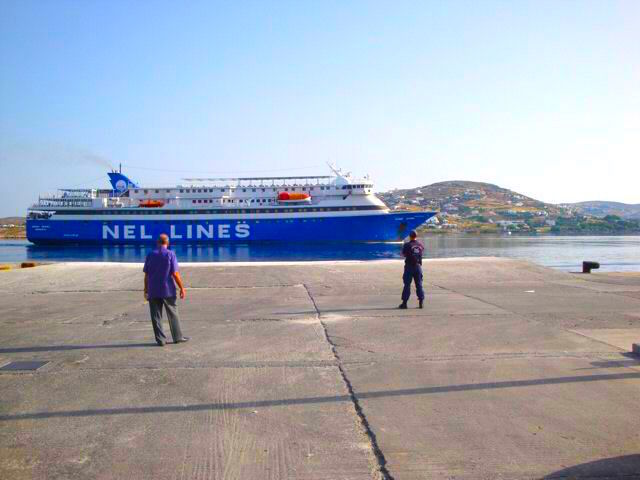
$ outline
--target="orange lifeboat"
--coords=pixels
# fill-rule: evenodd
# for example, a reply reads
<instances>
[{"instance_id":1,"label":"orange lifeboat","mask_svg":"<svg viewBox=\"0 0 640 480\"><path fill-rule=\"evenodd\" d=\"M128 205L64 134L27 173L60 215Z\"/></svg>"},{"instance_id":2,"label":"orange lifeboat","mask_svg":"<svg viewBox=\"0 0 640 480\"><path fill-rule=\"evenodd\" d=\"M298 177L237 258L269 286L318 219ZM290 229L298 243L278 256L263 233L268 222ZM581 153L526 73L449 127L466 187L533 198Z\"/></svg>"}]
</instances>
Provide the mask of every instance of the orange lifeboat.
<instances>
[{"instance_id":1,"label":"orange lifeboat","mask_svg":"<svg viewBox=\"0 0 640 480\"><path fill-rule=\"evenodd\" d=\"M306 193L302 193L290 192L285 191L278 194L278 200L281 202L293 202L310 201L310 195Z\"/></svg>"},{"instance_id":2,"label":"orange lifeboat","mask_svg":"<svg viewBox=\"0 0 640 480\"><path fill-rule=\"evenodd\" d=\"M161 200L141 200L139 206L143 208L157 208L165 206L165 202Z\"/></svg>"}]
</instances>

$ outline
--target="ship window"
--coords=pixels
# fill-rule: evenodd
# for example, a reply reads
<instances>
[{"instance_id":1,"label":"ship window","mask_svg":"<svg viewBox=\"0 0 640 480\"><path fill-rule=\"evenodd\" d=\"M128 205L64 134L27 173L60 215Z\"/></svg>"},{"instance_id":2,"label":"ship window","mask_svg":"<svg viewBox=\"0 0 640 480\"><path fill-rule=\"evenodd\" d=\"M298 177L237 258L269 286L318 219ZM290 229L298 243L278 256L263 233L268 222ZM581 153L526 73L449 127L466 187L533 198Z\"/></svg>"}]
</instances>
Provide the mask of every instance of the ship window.
<instances>
[{"instance_id":1,"label":"ship window","mask_svg":"<svg viewBox=\"0 0 640 480\"><path fill-rule=\"evenodd\" d=\"M180 193L184 193L184 190L182 189L181 188Z\"/></svg>"},{"instance_id":2,"label":"ship window","mask_svg":"<svg viewBox=\"0 0 640 480\"><path fill-rule=\"evenodd\" d=\"M266 192L266 189L264 188L260 189L263 191L261 192Z\"/></svg>"},{"instance_id":3,"label":"ship window","mask_svg":"<svg viewBox=\"0 0 640 480\"><path fill-rule=\"evenodd\" d=\"M253 187L252 192L256 192L256 189L254 188Z\"/></svg>"},{"instance_id":4,"label":"ship window","mask_svg":"<svg viewBox=\"0 0 640 480\"><path fill-rule=\"evenodd\" d=\"M191 202L195 204L196 202L196 200L191 200L193 201Z\"/></svg>"},{"instance_id":5,"label":"ship window","mask_svg":"<svg viewBox=\"0 0 640 480\"><path fill-rule=\"evenodd\" d=\"M306 191L306 188L304 187L303 186L302 191Z\"/></svg>"},{"instance_id":6,"label":"ship window","mask_svg":"<svg viewBox=\"0 0 640 480\"><path fill-rule=\"evenodd\" d=\"M148 190L144 190L144 193L147 194L148 192Z\"/></svg>"},{"instance_id":7,"label":"ship window","mask_svg":"<svg viewBox=\"0 0 640 480\"><path fill-rule=\"evenodd\" d=\"M133 191L136 193L138 193L138 190L136 189Z\"/></svg>"},{"instance_id":8,"label":"ship window","mask_svg":"<svg viewBox=\"0 0 640 480\"><path fill-rule=\"evenodd\" d=\"M170 189L166 189L166 193L170 193L172 191Z\"/></svg>"},{"instance_id":9,"label":"ship window","mask_svg":"<svg viewBox=\"0 0 640 480\"><path fill-rule=\"evenodd\" d=\"M246 189L244 188L243 187L242 192L246 192Z\"/></svg>"}]
</instances>

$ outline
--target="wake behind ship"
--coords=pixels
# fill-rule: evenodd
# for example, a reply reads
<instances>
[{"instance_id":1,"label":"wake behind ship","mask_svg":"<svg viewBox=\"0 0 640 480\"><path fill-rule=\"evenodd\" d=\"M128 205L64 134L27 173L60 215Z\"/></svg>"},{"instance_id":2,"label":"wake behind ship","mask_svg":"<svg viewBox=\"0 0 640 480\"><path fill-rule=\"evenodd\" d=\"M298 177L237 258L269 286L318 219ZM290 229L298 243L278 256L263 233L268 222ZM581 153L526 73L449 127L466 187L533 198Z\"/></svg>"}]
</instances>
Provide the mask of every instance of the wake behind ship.
<instances>
[{"instance_id":1,"label":"wake behind ship","mask_svg":"<svg viewBox=\"0 0 640 480\"><path fill-rule=\"evenodd\" d=\"M333 168L333 175L323 176L228 178L203 178L183 179L190 184L173 187L142 187L118 171L108 173L112 189L61 189L54 195L41 196L36 204L31 207L27 218L27 239L36 244L137 244L153 242L160 233L167 233L173 243L252 242L261 241L347 241L356 242L401 240L433 216L435 212L392 212L373 192L373 185L368 178L356 179Z\"/></svg>"}]
</instances>

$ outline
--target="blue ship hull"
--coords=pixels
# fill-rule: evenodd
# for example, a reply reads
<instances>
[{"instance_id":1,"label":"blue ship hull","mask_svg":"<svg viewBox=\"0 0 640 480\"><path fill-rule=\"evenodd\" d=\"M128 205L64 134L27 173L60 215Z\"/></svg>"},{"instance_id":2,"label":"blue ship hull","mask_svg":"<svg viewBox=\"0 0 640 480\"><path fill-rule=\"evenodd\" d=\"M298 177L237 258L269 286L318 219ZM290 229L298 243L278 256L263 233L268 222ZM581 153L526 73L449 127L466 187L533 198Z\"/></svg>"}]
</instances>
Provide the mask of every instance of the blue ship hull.
<instances>
[{"instance_id":1,"label":"blue ship hull","mask_svg":"<svg viewBox=\"0 0 640 480\"><path fill-rule=\"evenodd\" d=\"M311 241L336 242L398 241L408 236L409 232L418 227L434 216L436 212L398 212L356 216L335 216L270 219L206 219L154 220L112 220L106 221L102 219L76 220L34 219L27 220L27 239L36 244L145 244L154 243L159 234L166 233L171 237L172 243L203 243L234 242Z\"/></svg>"}]
</instances>

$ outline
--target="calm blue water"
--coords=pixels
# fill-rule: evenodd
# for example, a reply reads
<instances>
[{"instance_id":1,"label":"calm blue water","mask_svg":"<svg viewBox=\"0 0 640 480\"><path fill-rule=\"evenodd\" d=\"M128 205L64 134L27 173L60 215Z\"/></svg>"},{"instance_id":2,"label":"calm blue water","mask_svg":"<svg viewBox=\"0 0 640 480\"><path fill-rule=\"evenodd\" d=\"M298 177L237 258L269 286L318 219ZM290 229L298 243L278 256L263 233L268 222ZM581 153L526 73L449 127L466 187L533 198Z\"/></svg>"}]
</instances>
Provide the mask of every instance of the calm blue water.
<instances>
[{"instance_id":1,"label":"calm blue water","mask_svg":"<svg viewBox=\"0 0 640 480\"><path fill-rule=\"evenodd\" d=\"M542 265L565 270L578 270L583 260L600 261L603 271L640 271L640 236L606 236L572 237L546 236L529 237L505 236L496 237L459 235L455 236L436 236L424 238L427 258L483 256L494 256L526 259ZM270 244L224 244L209 246L185 246L177 245L173 247L181 262L274 261L349 260L367 260L399 258L401 245L397 243L341 244L307 243L274 243ZM135 246L89 247L34 246L25 241L13 240L0 240L0 263L17 262L26 260L37 261L83 261L142 262L149 249Z\"/></svg>"}]
</instances>

